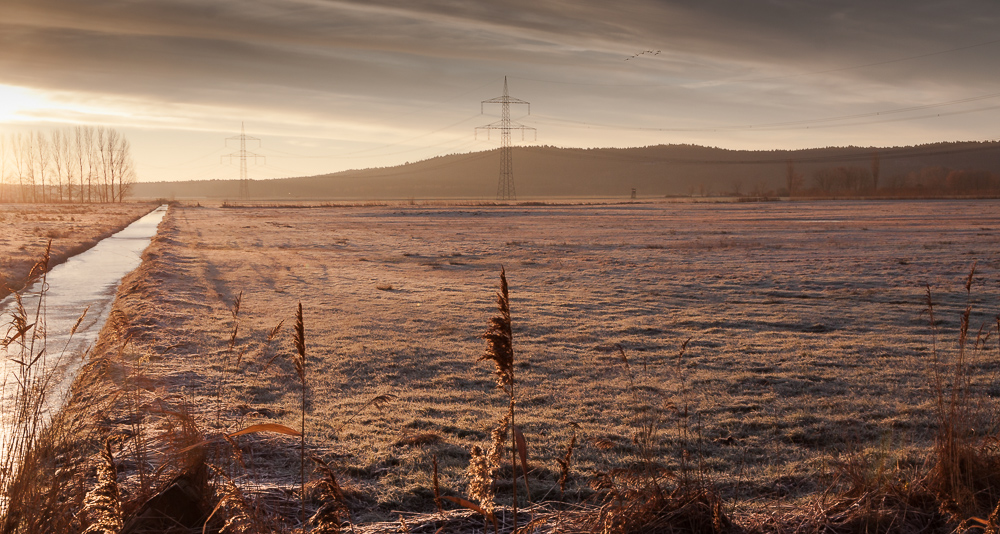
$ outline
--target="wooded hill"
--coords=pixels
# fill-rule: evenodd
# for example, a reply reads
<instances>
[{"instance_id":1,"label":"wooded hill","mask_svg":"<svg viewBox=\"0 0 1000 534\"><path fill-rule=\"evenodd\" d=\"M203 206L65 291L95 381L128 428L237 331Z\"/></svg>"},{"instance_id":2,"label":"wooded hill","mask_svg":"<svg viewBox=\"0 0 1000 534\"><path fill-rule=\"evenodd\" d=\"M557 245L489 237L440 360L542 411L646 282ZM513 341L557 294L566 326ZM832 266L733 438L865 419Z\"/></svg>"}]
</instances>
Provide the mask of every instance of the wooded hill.
<instances>
[{"instance_id":1,"label":"wooded hill","mask_svg":"<svg viewBox=\"0 0 1000 534\"><path fill-rule=\"evenodd\" d=\"M514 182L518 199L561 197L628 197L634 187L639 197L743 195L768 196L795 194L839 195L902 194L980 194L1000 188L1000 142L957 142L893 148L843 147L785 151L740 151L689 145L666 145L621 149L577 149L542 146L513 148ZM250 181L251 199L262 200L344 199L349 200L434 199L456 198L490 200L496 197L500 163L499 149L485 152L444 156L393 167L347 171L316 176ZM239 188L235 180L191 181L136 183L132 195L137 198L192 199L198 198L237 199Z\"/></svg>"}]
</instances>

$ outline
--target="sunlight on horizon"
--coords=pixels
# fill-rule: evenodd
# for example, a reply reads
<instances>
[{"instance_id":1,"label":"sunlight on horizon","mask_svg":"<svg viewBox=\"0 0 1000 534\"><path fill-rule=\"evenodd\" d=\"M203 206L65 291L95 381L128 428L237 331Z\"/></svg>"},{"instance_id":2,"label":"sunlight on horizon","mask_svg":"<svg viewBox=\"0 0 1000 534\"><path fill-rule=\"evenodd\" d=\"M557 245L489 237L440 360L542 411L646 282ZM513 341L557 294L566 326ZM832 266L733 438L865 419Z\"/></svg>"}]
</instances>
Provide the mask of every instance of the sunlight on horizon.
<instances>
[{"instance_id":1,"label":"sunlight on horizon","mask_svg":"<svg viewBox=\"0 0 1000 534\"><path fill-rule=\"evenodd\" d=\"M48 107L45 98L41 96L35 91L21 87L5 85L0 85L0 122L25 122L33 120L30 116L24 113L31 110L39 110Z\"/></svg>"}]
</instances>

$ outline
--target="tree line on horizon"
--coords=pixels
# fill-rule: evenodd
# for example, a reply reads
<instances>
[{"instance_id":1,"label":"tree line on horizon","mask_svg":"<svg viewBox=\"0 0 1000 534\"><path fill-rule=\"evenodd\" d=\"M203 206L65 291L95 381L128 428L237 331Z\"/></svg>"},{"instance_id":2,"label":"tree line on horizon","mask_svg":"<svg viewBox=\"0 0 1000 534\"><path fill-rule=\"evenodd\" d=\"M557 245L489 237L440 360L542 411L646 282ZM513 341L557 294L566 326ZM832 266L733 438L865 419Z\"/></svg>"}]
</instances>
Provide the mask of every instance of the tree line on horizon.
<instances>
[{"instance_id":1,"label":"tree line on horizon","mask_svg":"<svg viewBox=\"0 0 1000 534\"><path fill-rule=\"evenodd\" d=\"M843 165L818 169L813 172L811 188L806 186L805 176L797 172L793 159L787 162L785 187L778 192L779 196L814 196L818 195L853 196L888 194L906 196L919 196L943 194L964 195L976 195L995 194L1000 192L1000 174L980 169L953 169L940 165L933 165L903 173L898 172L888 176L882 176L880 155L874 152L869 167L858 165Z\"/></svg>"},{"instance_id":2,"label":"tree line on horizon","mask_svg":"<svg viewBox=\"0 0 1000 534\"><path fill-rule=\"evenodd\" d=\"M0 135L0 202L44 203L67 202L105 203L123 201L136 181L136 172L129 141L121 132L111 127L79 125L72 128Z\"/></svg>"}]
</instances>

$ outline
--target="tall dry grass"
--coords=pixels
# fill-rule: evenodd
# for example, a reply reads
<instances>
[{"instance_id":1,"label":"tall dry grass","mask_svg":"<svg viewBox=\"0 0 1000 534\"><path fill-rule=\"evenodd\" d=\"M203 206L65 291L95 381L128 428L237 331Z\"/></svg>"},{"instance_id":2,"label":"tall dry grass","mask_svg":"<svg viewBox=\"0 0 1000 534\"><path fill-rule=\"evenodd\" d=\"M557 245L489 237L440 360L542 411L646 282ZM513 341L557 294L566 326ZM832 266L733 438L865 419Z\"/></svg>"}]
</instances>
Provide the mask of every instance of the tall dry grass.
<instances>
[{"instance_id":1,"label":"tall dry grass","mask_svg":"<svg viewBox=\"0 0 1000 534\"><path fill-rule=\"evenodd\" d=\"M433 463L434 512L424 523L412 518L405 521L411 531L447 532L448 518L460 515L442 509L444 499L484 516L483 529L507 532L599 532L603 534L737 532L754 533L999 532L1000 524L1000 451L997 436L981 429L996 413L977 382L978 364L1000 352L1000 318L975 328L971 300L960 317L955 351L941 349L934 338L929 378L938 416L936 441L924 467L872 462L863 453L840 463L833 483L811 504L785 504L768 515L735 513L701 471L688 386L683 375L684 341L677 354L677 387L671 398L651 397L650 389L641 387L642 369L622 346L618 350L634 432L631 446L639 461L610 466L592 475L593 501L573 503L571 511L562 503L525 504L519 497L520 476L529 495L526 439L515 423L525 416L519 409L509 287L502 268L495 311L484 334L487 349L479 361L489 361L507 407L493 425L489 443L472 449L467 474L469 501L440 488L436 456ZM236 389L238 380L261 380L260 373L243 377L241 350L238 344L240 297L231 308L233 323L215 401L205 409L155 398L140 386L145 358L133 350L127 318L115 315L107 328L116 346L92 365L118 386L100 409L109 414L122 414L128 431L112 435L84 418L61 413L48 425L37 394L49 384L34 365L41 360L43 341L33 330L42 321L21 305L12 317L5 344L19 350L24 397L16 411L20 428L3 445L14 454L0 486L5 504L0 532L161 532L171 520L190 532L340 532L357 529L335 464L313 456L317 476L314 483L306 471L308 388L306 334L301 303L296 309L290 357L294 374L280 378L294 380L299 390L298 429L271 423L229 428L221 420L237 399L226 392ZM297 439L299 463L295 508L277 506L254 490L254 472L246 467L240 439L277 434ZM565 495L578 442L576 432L557 456L559 493ZM498 479L508 467L512 484L509 523L496 502ZM260 353L261 369L278 373L270 347L281 331L281 323L266 334ZM676 424L673 438L681 451L677 458L667 458L666 429ZM926 312L936 329L936 305L928 289ZM396 397L382 394L363 405L379 408ZM972 293L975 266L966 281L967 297ZM183 503L190 515L170 510ZM523 521L525 509L532 515L530 524ZM469 526L468 515L458 525ZM294 448L287 440L277 445Z\"/></svg>"},{"instance_id":2,"label":"tall dry grass","mask_svg":"<svg viewBox=\"0 0 1000 534\"><path fill-rule=\"evenodd\" d=\"M960 317L956 350L941 349L936 339L938 335L934 300L929 286L926 292L926 312L933 331L931 379L935 396L935 405L938 428L933 451L933 465L926 479L927 487L938 495L942 502L942 510L955 519L992 516L1000 496L1000 437L981 431L985 428L995 428L995 422L1000 416L1000 410L974 383L977 365L990 358L990 353L1000 357L1000 343L993 349L990 344L990 338L994 338L993 343L1000 341L1000 315L974 329L971 323L974 309L971 298L977 264L973 263L965 283L967 303Z\"/></svg>"},{"instance_id":3,"label":"tall dry grass","mask_svg":"<svg viewBox=\"0 0 1000 534\"><path fill-rule=\"evenodd\" d=\"M0 533L71 531L77 530L79 523L75 513L83 507L86 490L79 482L86 465L87 453L71 445L90 430L79 418L59 412L51 413L49 407L58 376L54 371L65 356L65 348L51 351L45 335L45 317L46 279L49 268L51 242L43 256L32 269L26 287L39 287L34 308L27 308L22 293L15 293L7 329L0 343L7 355L6 369L14 368L4 376L4 391L11 393L0 412L3 428L0 445ZM71 340L86 313L86 309L72 328L69 336Z\"/></svg>"}]
</instances>

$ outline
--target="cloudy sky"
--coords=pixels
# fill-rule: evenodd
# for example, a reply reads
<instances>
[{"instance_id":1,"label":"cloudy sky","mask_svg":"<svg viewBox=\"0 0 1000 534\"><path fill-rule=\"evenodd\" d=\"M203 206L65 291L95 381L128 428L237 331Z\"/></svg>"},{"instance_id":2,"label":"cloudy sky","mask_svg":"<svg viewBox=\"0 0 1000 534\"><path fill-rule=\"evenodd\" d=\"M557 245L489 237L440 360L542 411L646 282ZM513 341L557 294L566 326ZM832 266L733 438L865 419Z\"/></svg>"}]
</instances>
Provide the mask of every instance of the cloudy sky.
<instances>
[{"instance_id":1,"label":"cloudy sky","mask_svg":"<svg viewBox=\"0 0 1000 534\"><path fill-rule=\"evenodd\" d=\"M294 176L389 165L499 146L499 136L474 130L499 119L499 106L479 104L502 94L505 75L511 96L530 102L530 106L513 106L512 116L530 130L522 143L570 147L621 147L685 142L736 149L781 149L838 145L893 146L956 140L1000 139L1000 3L995 0L623 0L495 0L487 2L447 0L0 0L0 135L85 124L114 126L130 138L141 181L238 177L238 165L220 157L238 150L238 143L225 142L245 125L247 135L261 139L247 148L266 157L250 167L250 178Z\"/></svg>"}]
</instances>

